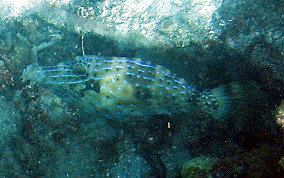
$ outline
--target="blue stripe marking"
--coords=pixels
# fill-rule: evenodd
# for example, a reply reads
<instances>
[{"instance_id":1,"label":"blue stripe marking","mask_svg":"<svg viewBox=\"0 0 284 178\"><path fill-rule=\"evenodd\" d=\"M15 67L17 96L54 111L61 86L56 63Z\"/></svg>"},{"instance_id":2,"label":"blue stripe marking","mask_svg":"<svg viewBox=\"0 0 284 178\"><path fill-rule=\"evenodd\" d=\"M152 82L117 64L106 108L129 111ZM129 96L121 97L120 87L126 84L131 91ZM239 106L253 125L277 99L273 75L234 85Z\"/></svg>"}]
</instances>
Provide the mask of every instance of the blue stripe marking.
<instances>
[{"instance_id":1,"label":"blue stripe marking","mask_svg":"<svg viewBox=\"0 0 284 178\"><path fill-rule=\"evenodd\" d=\"M114 68L115 67L106 67L102 68L102 70L110 70Z\"/></svg>"},{"instance_id":2,"label":"blue stripe marking","mask_svg":"<svg viewBox=\"0 0 284 178\"><path fill-rule=\"evenodd\" d=\"M174 82L181 84L184 83L178 80L174 80Z\"/></svg>"},{"instance_id":3,"label":"blue stripe marking","mask_svg":"<svg viewBox=\"0 0 284 178\"><path fill-rule=\"evenodd\" d=\"M143 79L152 81L156 81L152 78L146 77L143 77Z\"/></svg>"},{"instance_id":4,"label":"blue stripe marking","mask_svg":"<svg viewBox=\"0 0 284 178\"><path fill-rule=\"evenodd\" d=\"M170 78L175 78L174 75L168 74L166 74L164 75Z\"/></svg>"},{"instance_id":5,"label":"blue stripe marking","mask_svg":"<svg viewBox=\"0 0 284 178\"><path fill-rule=\"evenodd\" d=\"M131 69L135 68L135 66L127 64L126 66L127 68L131 68Z\"/></svg>"},{"instance_id":6,"label":"blue stripe marking","mask_svg":"<svg viewBox=\"0 0 284 178\"><path fill-rule=\"evenodd\" d=\"M140 66L145 67L156 69L156 66L155 66L148 64L144 64L137 61L130 61Z\"/></svg>"},{"instance_id":7,"label":"blue stripe marking","mask_svg":"<svg viewBox=\"0 0 284 178\"><path fill-rule=\"evenodd\" d=\"M90 65L94 65L99 66L103 64L99 62L88 62L85 64Z\"/></svg>"},{"instance_id":8,"label":"blue stripe marking","mask_svg":"<svg viewBox=\"0 0 284 178\"><path fill-rule=\"evenodd\" d=\"M88 81L90 79L86 79L84 80L70 81L48 81L45 83L50 84L56 84L60 85L65 84L76 84Z\"/></svg>"},{"instance_id":9,"label":"blue stripe marking","mask_svg":"<svg viewBox=\"0 0 284 178\"><path fill-rule=\"evenodd\" d=\"M115 68L122 69L125 67L123 66L115 66Z\"/></svg>"},{"instance_id":10,"label":"blue stripe marking","mask_svg":"<svg viewBox=\"0 0 284 178\"><path fill-rule=\"evenodd\" d=\"M75 59L77 61L85 61L85 62L89 60L102 60L107 63L119 62L119 63L123 62L127 62L136 64L140 66L145 67L156 69L157 67L157 66L149 64L143 63L142 62L131 59L116 59L118 58L114 59L113 58L107 59L106 57L94 56L83 56L83 57ZM73 60L69 61L71 62L75 61ZM98 65L101 65L99 62Z\"/></svg>"},{"instance_id":11,"label":"blue stripe marking","mask_svg":"<svg viewBox=\"0 0 284 178\"><path fill-rule=\"evenodd\" d=\"M96 80L101 80L106 78L98 77L91 77L91 79Z\"/></svg>"},{"instance_id":12,"label":"blue stripe marking","mask_svg":"<svg viewBox=\"0 0 284 178\"><path fill-rule=\"evenodd\" d=\"M126 72L126 75L130 75L133 76L137 74L130 72Z\"/></svg>"},{"instance_id":13,"label":"blue stripe marking","mask_svg":"<svg viewBox=\"0 0 284 178\"><path fill-rule=\"evenodd\" d=\"M74 77L72 78L76 77L74 78L83 77L87 77L85 75L81 75L71 74L60 74L56 75L51 75L47 77L54 78L56 78L67 77L65 78L72 77L70 78Z\"/></svg>"}]
</instances>

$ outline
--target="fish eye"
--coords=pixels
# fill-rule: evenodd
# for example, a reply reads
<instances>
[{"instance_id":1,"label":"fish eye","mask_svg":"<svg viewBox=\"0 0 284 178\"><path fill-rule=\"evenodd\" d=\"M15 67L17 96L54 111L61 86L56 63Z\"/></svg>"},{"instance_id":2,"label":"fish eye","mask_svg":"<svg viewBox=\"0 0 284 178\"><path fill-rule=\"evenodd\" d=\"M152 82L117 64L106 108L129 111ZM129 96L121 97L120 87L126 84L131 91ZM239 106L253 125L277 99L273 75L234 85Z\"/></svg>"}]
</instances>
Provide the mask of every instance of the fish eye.
<instances>
[{"instance_id":1,"label":"fish eye","mask_svg":"<svg viewBox=\"0 0 284 178\"><path fill-rule=\"evenodd\" d=\"M77 64L76 63L73 69L74 72L79 75L86 75L87 71L87 70L84 64L80 63Z\"/></svg>"}]
</instances>

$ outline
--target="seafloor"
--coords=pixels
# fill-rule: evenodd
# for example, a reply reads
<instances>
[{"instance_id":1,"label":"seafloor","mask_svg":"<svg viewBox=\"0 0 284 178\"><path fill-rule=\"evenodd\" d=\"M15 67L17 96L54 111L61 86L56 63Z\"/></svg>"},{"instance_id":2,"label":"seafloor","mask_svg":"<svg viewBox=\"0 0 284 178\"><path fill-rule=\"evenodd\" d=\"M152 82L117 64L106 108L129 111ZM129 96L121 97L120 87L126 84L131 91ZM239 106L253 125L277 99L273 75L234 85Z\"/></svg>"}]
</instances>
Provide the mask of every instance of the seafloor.
<instances>
[{"instance_id":1,"label":"seafloor","mask_svg":"<svg viewBox=\"0 0 284 178\"><path fill-rule=\"evenodd\" d=\"M85 1L69 0L43 0L39 1L31 0L16 3L8 0L0 0L0 24L0 145L0 177L111 177L132 178L165 177L169 178L182 177L282 177L284 173L284 71L284 3L276 0L164 0L159 1L143 0L89 0ZM66 98L51 89L22 78L22 72L31 64L40 66L53 65L83 55L89 55L137 58L164 66L200 90L208 90L232 83L254 83L260 87L259 99L253 107L253 112L249 109L232 111L229 118L222 120L215 120L201 113L176 113L169 115L160 115L123 118L111 118L88 114L70 104Z\"/></svg>"}]
</instances>

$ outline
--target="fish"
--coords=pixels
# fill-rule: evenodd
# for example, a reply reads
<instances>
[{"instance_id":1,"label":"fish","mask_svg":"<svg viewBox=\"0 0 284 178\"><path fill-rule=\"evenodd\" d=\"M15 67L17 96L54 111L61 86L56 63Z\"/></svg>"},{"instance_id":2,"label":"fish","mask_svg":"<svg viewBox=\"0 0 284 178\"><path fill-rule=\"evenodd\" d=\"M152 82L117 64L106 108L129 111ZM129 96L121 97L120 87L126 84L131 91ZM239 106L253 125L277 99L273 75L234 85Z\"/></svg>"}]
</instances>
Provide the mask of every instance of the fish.
<instances>
[{"instance_id":1,"label":"fish","mask_svg":"<svg viewBox=\"0 0 284 178\"><path fill-rule=\"evenodd\" d=\"M198 112L208 115L217 120L225 120L234 109L239 109L242 107L235 107L241 103L246 103L247 92L254 88L254 85L248 86L244 86L236 83L216 88L211 90L201 91L193 86L164 67L160 65L154 65L148 62L145 62L140 59L123 57L82 56L72 60L68 60L53 66L36 66L28 67L23 73L24 78L35 82L45 87L49 86L64 94L69 93L66 98L73 98L72 103L81 108L82 111L94 114L99 114L108 117L118 117L116 118L153 115L161 115L166 114Z\"/></svg>"}]
</instances>

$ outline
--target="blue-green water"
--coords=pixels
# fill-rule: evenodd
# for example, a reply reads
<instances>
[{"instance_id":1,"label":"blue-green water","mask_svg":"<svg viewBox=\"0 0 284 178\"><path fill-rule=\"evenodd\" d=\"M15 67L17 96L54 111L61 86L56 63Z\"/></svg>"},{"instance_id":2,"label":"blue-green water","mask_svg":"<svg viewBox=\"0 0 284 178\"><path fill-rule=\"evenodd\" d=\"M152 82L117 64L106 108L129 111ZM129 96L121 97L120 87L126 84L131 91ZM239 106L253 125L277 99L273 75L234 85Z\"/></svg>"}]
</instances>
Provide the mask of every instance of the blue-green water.
<instances>
[{"instance_id":1,"label":"blue-green water","mask_svg":"<svg viewBox=\"0 0 284 178\"><path fill-rule=\"evenodd\" d=\"M284 168L283 138L284 122L284 110L283 93L284 85L283 10L284 4L278 1L212 0L163 0L159 1L141 0L78 1L74 0L58 1L37 1L29 0L17 3L7 0L1 0L0 57L0 142L2 146L0 150L0 177L115 177L131 178L165 177L169 178L186 177L282 177Z\"/></svg>"}]
</instances>

